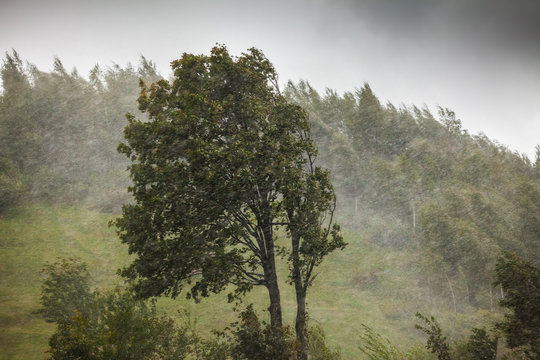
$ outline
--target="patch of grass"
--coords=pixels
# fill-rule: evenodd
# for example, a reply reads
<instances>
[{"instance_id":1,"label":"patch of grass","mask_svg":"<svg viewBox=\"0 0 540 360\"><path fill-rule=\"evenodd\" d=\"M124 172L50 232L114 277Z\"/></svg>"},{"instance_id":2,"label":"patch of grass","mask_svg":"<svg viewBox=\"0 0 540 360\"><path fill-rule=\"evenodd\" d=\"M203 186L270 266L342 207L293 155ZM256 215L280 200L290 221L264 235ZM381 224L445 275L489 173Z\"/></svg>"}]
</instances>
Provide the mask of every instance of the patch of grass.
<instances>
[{"instance_id":1,"label":"patch of grass","mask_svg":"<svg viewBox=\"0 0 540 360\"><path fill-rule=\"evenodd\" d=\"M41 289L41 279L40 271L46 262L54 262L60 257L81 257L88 265L97 286L108 286L119 281L114 275L117 268L129 260L126 249L118 240L113 229L108 228L107 224L112 216L73 207L45 206L37 205L14 209L0 219L0 297L0 349L0 359L44 359L48 338L54 330L54 324L49 324L33 313L39 306L39 297Z\"/></svg>"}]
</instances>

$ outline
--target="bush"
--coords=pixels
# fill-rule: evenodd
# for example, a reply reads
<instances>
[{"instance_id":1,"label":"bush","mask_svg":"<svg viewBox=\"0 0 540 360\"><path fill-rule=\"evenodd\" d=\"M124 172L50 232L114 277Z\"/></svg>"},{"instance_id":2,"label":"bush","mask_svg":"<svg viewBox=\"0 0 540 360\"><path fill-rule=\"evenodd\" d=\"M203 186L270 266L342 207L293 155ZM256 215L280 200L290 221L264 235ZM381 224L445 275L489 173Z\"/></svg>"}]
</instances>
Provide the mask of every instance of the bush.
<instances>
[{"instance_id":1,"label":"bush","mask_svg":"<svg viewBox=\"0 0 540 360\"><path fill-rule=\"evenodd\" d=\"M81 315L88 315L93 298L89 285L90 278L86 264L82 263L80 259L73 258L71 259L63 259L55 263L45 265L41 273L47 275L42 284L41 297L40 302L42 307L36 312L43 316L48 322L58 322L68 321L77 313Z\"/></svg>"},{"instance_id":2,"label":"bush","mask_svg":"<svg viewBox=\"0 0 540 360\"><path fill-rule=\"evenodd\" d=\"M93 308L87 316L78 311L70 320L59 322L57 330L49 340L51 360L75 359L117 360L174 359L185 359L190 343L186 330L182 328L178 329L170 318L157 316L154 305L135 299L130 293L117 289L101 294L95 293Z\"/></svg>"},{"instance_id":3,"label":"bush","mask_svg":"<svg viewBox=\"0 0 540 360\"><path fill-rule=\"evenodd\" d=\"M232 348L231 355L234 360L289 360L296 359L299 348L299 345L288 327L284 327L281 329L272 328L269 324L260 321L251 304L243 311L239 315L240 321L231 325L229 337L232 344Z\"/></svg>"},{"instance_id":4,"label":"bush","mask_svg":"<svg viewBox=\"0 0 540 360\"><path fill-rule=\"evenodd\" d=\"M43 271L47 276L42 287L41 303L42 307L38 312L48 321L57 323L57 330L49 340L50 360L78 359L93 360L184 359L192 341L187 335L187 327L176 327L172 319L157 316L154 303L148 303L135 298L132 293L119 288L101 293L96 291L90 294L89 285L90 278L85 264L77 259L68 259L44 267Z\"/></svg>"},{"instance_id":5,"label":"bush","mask_svg":"<svg viewBox=\"0 0 540 360\"><path fill-rule=\"evenodd\" d=\"M469 355L469 359L474 360L495 360L497 351L497 337L492 337L487 333L485 329L472 328L472 333L469 340L466 345L467 352Z\"/></svg>"},{"instance_id":6,"label":"bush","mask_svg":"<svg viewBox=\"0 0 540 360\"><path fill-rule=\"evenodd\" d=\"M504 289L505 295L500 301L500 305L510 311L505 316L504 321L497 323L496 328L502 332L509 348L514 349L521 348L529 359L540 359L540 268L537 267L514 254L506 253L498 259L496 266L497 280L496 284L500 285Z\"/></svg>"}]
</instances>

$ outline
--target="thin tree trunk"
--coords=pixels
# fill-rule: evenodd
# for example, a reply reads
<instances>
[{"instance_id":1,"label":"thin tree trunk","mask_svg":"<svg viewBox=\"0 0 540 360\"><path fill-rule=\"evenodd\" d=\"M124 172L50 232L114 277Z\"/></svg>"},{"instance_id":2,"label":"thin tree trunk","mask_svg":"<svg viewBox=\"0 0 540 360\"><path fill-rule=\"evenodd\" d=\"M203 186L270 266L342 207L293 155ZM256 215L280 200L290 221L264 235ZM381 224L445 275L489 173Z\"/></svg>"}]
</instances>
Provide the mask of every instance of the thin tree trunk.
<instances>
[{"instance_id":1,"label":"thin tree trunk","mask_svg":"<svg viewBox=\"0 0 540 360\"><path fill-rule=\"evenodd\" d=\"M416 232L416 211L414 199L411 200L412 214L413 232L414 235Z\"/></svg>"},{"instance_id":2,"label":"thin tree trunk","mask_svg":"<svg viewBox=\"0 0 540 360\"><path fill-rule=\"evenodd\" d=\"M300 238L292 228L291 230L292 252L292 263L293 267L292 272L296 295L297 305L297 310L295 326L296 334L297 339L300 345L300 353L298 359L301 360L308 360L307 328L306 319L306 293L307 287L303 282L300 266L299 250ZM292 218L291 213L289 218Z\"/></svg>"},{"instance_id":3,"label":"thin tree trunk","mask_svg":"<svg viewBox=\"0 0 540 360\"><path fill-rule=\"evenodd\" d=\"M447 274L445 273L446 278L448 282L452 297L453 301L454 309L455 313L457 313L457 309L456 300L452 285L449 278Z\"/></svg>"},{"instance_id":4,"label":"thin tree trunk","mask_svg":"<svg viewBox=\"0 0 540 360\"><path fill-rule=\"evenodd\" d=\"M490 312L493 312L494 311L493 294L493 290L492 286L489 286L490 294Z\"/></svg>"}]
</instances>

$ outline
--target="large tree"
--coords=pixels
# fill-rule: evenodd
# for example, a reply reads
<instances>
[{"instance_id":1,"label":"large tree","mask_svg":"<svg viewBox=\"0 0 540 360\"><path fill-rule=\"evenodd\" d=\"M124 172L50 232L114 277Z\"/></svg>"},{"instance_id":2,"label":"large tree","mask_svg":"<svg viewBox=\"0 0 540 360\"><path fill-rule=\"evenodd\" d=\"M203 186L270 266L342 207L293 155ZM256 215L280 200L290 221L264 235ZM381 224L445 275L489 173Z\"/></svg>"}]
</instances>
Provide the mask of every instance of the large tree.
<instances>
[{"instance_id":1,"label":"large tree","mask_svg":"<svg viewBox=\"0 0 540 360\"><path fill-rule=\"evenodd\" d=\"M161 80L147 87L143 84L139 104L140 110L148 114L148 120L139 120L128 114L129 123L125 130L126 143L118 148L133 161L130 167L135 203L123 206L123 216L116 221L121 238L137 256L131 265L123 270L124 275L134 280L136 290L145 297L164 295L175 297L187 286L187 297L205 296L222 291L228 284L233 284L232 297L241 295L256 285L264 285L269 291L271 325L282 326L281 303L275 261L278 249L276 228L284 227L283 237L291 239L291 246L280 246L284 253L288 253L292 271L291 278L298 290L300 324L297 328L299 340L305 344L305 292L313 277L313 270L327 253L344 245L337 228L330 225L336 199L327 172L313 165L316 148L311 138L307 114L301 107L287 102L278 89L276 71L260 51L252 49L238 58L231 57L225 47L214 47L209 56L184 54L181 59L173 62L174 78L171 82Z\"/></svg>"}]
</instances>

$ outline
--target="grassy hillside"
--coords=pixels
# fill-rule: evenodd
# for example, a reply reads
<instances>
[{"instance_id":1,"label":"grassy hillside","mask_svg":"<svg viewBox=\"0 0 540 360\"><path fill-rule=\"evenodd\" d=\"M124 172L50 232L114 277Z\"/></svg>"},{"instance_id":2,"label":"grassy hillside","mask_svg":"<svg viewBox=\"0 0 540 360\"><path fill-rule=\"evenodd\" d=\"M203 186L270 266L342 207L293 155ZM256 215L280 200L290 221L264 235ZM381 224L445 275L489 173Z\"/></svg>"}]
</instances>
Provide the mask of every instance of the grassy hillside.
<instances>
[{"instance_id":1,"label":"grassy hillside","mask_svg":"<svg viewBox=\"0 0 540 360\"><path fill-rule=\"evenodd\" d=\"M436 116L426 108L381 104L368 83L353 93L338 94L329 90L320 95L306 82L288 84L283 94L309 111L313 139L318 146L318 163L330 170L338 198L337 217L349 245L344 251L331 254L320 267L318 278L308 292L308 307L311 321L324 327L330 346L341 348L344 359L360 358L358 347L361 324L369 325L403 349L425 342L423 336L414 329L416 311L437 316L446 335L456 340L468 336L468 331L496 317L500 288L493 289L495 260L502 250L513 252L538 265L540 255L540 147L535 162L482 135L470 135L453 111L441 107ZM42 359L54 327L32 313L38 308L41 278L39 272L43 265L60 257L79 257L87 263L96 287L102 288L122 283L115 271L130 261L127 251L107 224L131 197L126 191L130 181L125 170L129 160L114 150L123 139L126 111L145 119L137 110L138 78L150 83L160 78L152 64L143 58L139 67L94 69L89 80L66 71L58 60L53 72L39 72L14 54L6 56L1 75L5 90L0 95L0 251L0 359ZM159 299L158 309L182 320L178 310L186 311L203 335L224 327L236 318L225 292L196 304L183 299ZM284 319L292 325L296 304L291 286L286 283L286 265L281 261L280 277ZM248 295L244 305L255 302L260 314L266 315L267 290L260 288ZM78 205L20 205L29 204L74 204Z\"/></svg>"},{"instance_id":2,"label":"grassy hillside","mask_svg":"<svg viewBox=\"0 0 540 360\"><path fill-rule=\"evenodd\" d=\"M38 308L40 289L40 270L46 262L53 262L59 257L82 257L92 270L92 276L98 285L105 286L117 281L114 277L115 269L120 265L126 263L128 257L124 247L115 238L114 231L106 226L110 216L75 208L67 207L32 206L14 209L0 218L0 256L2 260L0 267L0 300L2 305L0 312L0 347L4 350L0 352L0 359L42 359L47 345L47 339L54 329L53 324L48 324L33 313Z\"/></svg>"},{"instance_id":3,"label":"grassy hillside","mask_svg":"<svg viewBox=\"0 0 540 360\"><path fill-rule=\"evenodd\" d=\"M411 251L379 247L369 240L369 234L346 233L347 248L330 256L320 269L320 273L307 296L311 321L323 326L331 346L341 348L344 359L359 358L358 339L361 323L367 324L391 339L403 349L423 341L421 334L414 330L414 312L436 313L444 328L453 331L451 335L457 338L466 335L465 329L477 326L492 315L483 311L454 314L446 301L432 298L416 279L422 270L415 255ZM0 309L0 359L45 359L48 338L54 330L54 325L49 324L33 313L39 306L40 270L45 263L54 261L59 257L80 257L88 264L95 286L103 288L122 282L115 274L117 269L129 261L127 251L107 224L114 216L74 207L35 205L13 209L0 218L0 254L1 258L0 299L2 305ZM210 330L223 328L234 319L233 305L226 303L226 293L221 293L196 304L183 299L160 299L158 306L161 311L182 318L177 311L186 310L202 334L209 334ZM281 272L284 312L287 323L292 324L295 307L292 287L285 283L285 270ZM245 303L254 302L258 306L260 314L267 315L263 310L267 292L261 287L246 298Z\"/></svg>"}]
</instances>

